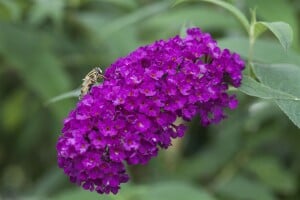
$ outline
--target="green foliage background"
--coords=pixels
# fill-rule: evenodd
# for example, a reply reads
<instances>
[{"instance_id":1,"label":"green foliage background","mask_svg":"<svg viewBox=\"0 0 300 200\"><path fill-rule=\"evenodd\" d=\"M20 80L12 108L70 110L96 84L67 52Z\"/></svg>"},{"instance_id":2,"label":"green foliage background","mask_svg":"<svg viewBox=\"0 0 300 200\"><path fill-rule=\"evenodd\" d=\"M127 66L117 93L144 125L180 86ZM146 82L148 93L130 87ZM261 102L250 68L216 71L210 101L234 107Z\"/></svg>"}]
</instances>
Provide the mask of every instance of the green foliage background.
<instances>
[{"instance_id":1,"label":"green foliage background","mask_svg":"<svg viewBox=\"0 0 300 200\"><path fill-rule=\"evenodd\" d=\"M182 140L175 141L169 150L163 151L146 166L128 167L132 178L129 184L123 184L120 194L113 196L103 196L85 191L69 183L68 179L56 165L55 143L60 133L63 119L76 104L77 98L70 98L47 105L48 100L56 96L78 88L84 75L95 66L107 67L119 57L124 56L139 46L176 35L186 26L198 26L215 37L221 46L238 52L246 59L248 58L249 40L242 26L231 13L214 5L198 1L172 6L174 2L165 0L0 0L0 198L23 199L73 199L146 200L214 200L293 200L300 199L300 131L285 115L270 98L265 98L265 90L255 90L256 95L265 99L254 98L237 91L240 102L238 109L227 112L229 117L220 124L204 128L200 126L197 119L191 123L189 131ZM264 33L255 43L252 60L264 63L287 63L300 66L299 22L300 12L300 2L296 0L229 0L228 2L238 7L250 19L250 8L256 8L257 19L265 21L283 21L291 25L294 32L292 47L285 52L273 35L269 32ZM294 77L295 83L289 83L292 88L299 89L300 77ZM256 73L260 74L263 68L255 65ZM295 116L299 118L297 109L299 102L295 106ZM280 73L273 77L280 82ZM280 106L283 100L274 101ZM268 83L262 79L263 85ZM261 91L261 96L256 94Z\"/></svg>"}]
</instances>

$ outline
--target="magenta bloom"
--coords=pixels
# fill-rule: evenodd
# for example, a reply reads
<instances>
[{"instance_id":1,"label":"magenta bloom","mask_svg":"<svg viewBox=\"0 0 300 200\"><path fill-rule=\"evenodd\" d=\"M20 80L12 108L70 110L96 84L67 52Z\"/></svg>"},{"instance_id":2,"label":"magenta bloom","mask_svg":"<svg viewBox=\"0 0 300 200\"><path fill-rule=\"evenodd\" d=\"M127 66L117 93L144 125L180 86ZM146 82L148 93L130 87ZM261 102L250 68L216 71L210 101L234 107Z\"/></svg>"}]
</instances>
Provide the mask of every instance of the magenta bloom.
<instances>
[{"instance_id":1,"label":"magenta bloom","mask_svg":"<svg viewBox=\"0 0 300 200\"><path fill-rule=\"evenodd\" d=\"M244 63L238 54L232 53L227 49L221 50L208 33L202 33L199 28L192 28L187 31L187 35L184 39L177 36L166 41L162 40L139 48L127 56L119 59L106 70L103 83L93 87L90 93L85 96L78 102L77 106L64 121L64 127L57 143L58 164L70 178L70 180L86 189L100 193L117 193L121 183L127 182L129 178L125 170L125 163L130 165L139 164L145 164L153 157L157 155L159 148L168 148L171 144L171 138L182 137L186 129L185 125L174 125L175 120L180 117L189 122L195 116L200 116L201 124L205 126L211 123L217 123L225 117L224 108L234 109L237 105L236 97L227 94L228 84L239 87L241 82Z\"/></svg>"}]
</instances>

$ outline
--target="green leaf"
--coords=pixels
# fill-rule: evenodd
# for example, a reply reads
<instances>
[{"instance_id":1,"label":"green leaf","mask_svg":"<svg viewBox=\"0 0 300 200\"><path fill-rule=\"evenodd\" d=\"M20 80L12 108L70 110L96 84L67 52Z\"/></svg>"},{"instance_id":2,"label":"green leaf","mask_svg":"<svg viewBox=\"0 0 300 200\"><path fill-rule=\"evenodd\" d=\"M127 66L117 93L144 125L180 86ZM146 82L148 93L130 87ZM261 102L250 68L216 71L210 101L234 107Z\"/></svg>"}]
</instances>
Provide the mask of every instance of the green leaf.
<instances>
[{"instance_id":1,"label":"green leaf","mask_svg":"<svg viewBox=\"0 0 300 200\"><path fill-rule=\"evenodd\" d=\"M265 156L260 156L249 161L248 165L246 165L246 168L251 172L255 174L261 181L280 193L289 194L294 193L296 189L297 183L295 178L291 172L290 172L282 166L280 162L273 157Z\"/></svg>"},{"instance_id":2,"label":"green leaf","mask_svg":"<svg viewBox=\"0 0 300 200\"><path fill-rule=\"evenodd\" d=\"M110 37L114 38L114 40L110 40L108 44L107 45L107 53L109 58L116 58L121 57L127 54L131 51L141 45L137 39L137 31L135 30L137 29L124 27L121 31L114 32L110 34ZM112 60L110 60L110 62L115 62Z\"/></svg>"},{"instance_id":3,"label":"green leaf","mask_svg":"<svg viewBox=\"0 0 300 200\"><path fill-rule=\"evenodd\" d=\"M299 101L300 93L300 67L295 65L282 63L284 64L263 64L255 63L254 65L255 73L260 81L264 84L274 89L282 91L289 94L293 96L295 101Z\"/></svg>"},{"instance_id":4,"label":"green leaf","mask_svg":"<svg viewBox=\"0 0 300 200\"><path fill-rule=\"evenodd\" d=\"M295 6L295 2L292 3L286 0L250 0L248 1L243 1L246 5L246 7L255 8L256 8L256 12L258 17L263 21L267 21L271 22L276 21L282 21L288 23L292 28L294 32L294 39L293 43L296 45L300 45L298 43L298 39L299 27L297 13L297 7Z\"/></svg>"},{"instance_id":5,"label":"green leaf","mask_svg":"<svg viewBox=\"0 0 300 200\"><path fill-rule=\"evenodd\" d=\"M243 79L241 87L238 89L248 95L257 97L265 99L277 99L294 100L296 97L287 93L283 92L279 90L274 89L268 86L256 81L250 77L248 76L244 76Z\"/></svg>"},{"instance_id":6,"label":"green leaf","mask_svg":"<svg viewBox=\"0 0 300 200\"><path fill-rule=\"evenodd\" d=\"M180 178L192 180L199 178L207 179L207 177L211 177L215 175L220 169L230 161L235 154L240 150L240 137L239 135L244 127L243 126L243 118L242 120L239 114L238 116L232 116L225 122L221 124L219 128L222 130L222 134L214 135L214 139L211 144L200 152L186 160L180 165L180 173L177 174L181 177ZM195 120L196 125L198 126L198 122L199 121ZM235 123L238 119L241 123ZM193 129L193 126L190 128Z\"/></svg>"},{"instance_id":7,"label":"green leaf","mask_svg":"<svg viewBox=\"0 0 300 200\"><path fill-rule=\"evenodd\" d=\"M247 32L249 32L250 24L245 15L239 10L234 6L233 5L223 1L217 0L197 0L199 1L211 3L219 6L227 10L233 14L240 22ZM176 5L177 5L184 2L194 1L196 0L178 0L173 4Z\"/></svg>"},{"instance_id":8,"label":"green leaf","mask_svg":"<svg viewBox=\"0 0 300 200\"><path fill-rule=\"evenodd\" d=\"M60 0L50 0L52 1L44 0L35 0L35 2L33 5L31 12L29 12L29 19L30 23L35 24L39 24L41 23L48 18L50 18L56 24L60 24L63 16L63 11L65 4L65 2Z\"/></svg>"},{"instance_id":9,"label":"green leaf","mask_svg":"<svg viewBox=\"0 0 300 200\"><path fill-rule=\"evenodd\" d=\"M272 193L272 191L258 181L251 180L243 176L238 176L236 177L235 177L230 180L223 183L219 183L215 188L216 192L221 196L225 197L229 199L242 199L269 200L274 200L276 199Z\"/></svg>"},{"instance_id":10,"label":"green leaf","mask_svg":"<svg viewBox=\"0 0 300 200\"><path fill-rule=\"evenodd\" d=\"M202 189L198 187L197 188L191 185L184 182L161 182L153 184L140 186L127 184L122 186L118 194L114 195L103 195L99 196L96 192L84 191L83 189L79 190L78 189L69 191L55 197L54 200L82 200L80 199L89 200L99 199L108 200L130 200L134 199L139 200L182 200L182 199L187 200L193 200L197 199L206 200L215 200L209 193Z\"/></svg>"},{"instance_id":11,"label":"green leaf","mask_svg":"<svg viewBox=\"0 0 300 200\"><path fill-rule=\"evenodd\" d=\"M270 40L263 39L259 39L255 42L254 46L253 57L254 61L258 62L269 63L291 63L296 64L300 66L300 58L299 54L291 49L290 48L288 52L285 52L281 45L274 41ZM236 37L234 38L227 38L219 40L218 43L222 48L227 48L240 54L242 57L247 58L248 56L249 43L249 39L248 38L240 37L241 38Z\"/></svg>"},{"instance_id":12,"label":"green leaf","mask_svg":"<svg viewBox=\"0 0 300 200\"><path fill-rule=\"evenodd\" d=\"M158 38L165 38L174 35L174 32L178 32L182 28L182 24L198 26L202 29L208 31L210 30L215 31L219 30L222 31L225 29L235 29L239 28L234 17L227 12L219 12L214 8L210 6L206 5L186 5L188 6L177 7L173 9L170 9L165 12L160 13L152 17L145 20L142 25L144 30L149 38L149 42Z\"/></svg>"},{"instance_id":13,"label":"green leaf","mask_svg":"<svg viewBox=\"0 0 300 200\"><path fill-rule=\"evenodd\" d=\"M300 127L300 71L300 67L295 65L289 64L260 64L256 63L254 66L254 70L256 75L263 85L265 85L273 90L279 91L288 95L292 96L292 99L287 99L283 98L278 99L274 99L276 103L284 112L295 124L296 126Z\"/></svg>"},{"instance_id":14,"label":"green leaf","mask_svg":"<svg viewBox=\"0 0 300 200\"><path fill-rule=\"evenodd\" d=\"M267 27L263 24L260 22L256 22L253 24L254 28L254 36L255 40L257 38L263 33L267 30Z\"/></svg>"},{"instance_id":15,"label":"green leaf","mask_svg":"<svg viewBox=\"0 0 300 200\"><path fill-rule=\"evenodd\" d=\"M264 126L264 124L272 119L280 114L282 115L282 112L274 102L274 106L272 103L271 105L264 108L260 111L264 116L254 115L252 110L252 114L250 110L250 116L247 118L249 119L247 123L248 129L249 130L256 134L251 135L248 139L247 143L245 144L246 150L247 148L250 152L254 152L258 149L263 149L266 145L274 142L274 140L280 141L281 139L282 129L281 131L282 124L278 123L272 123L268 126ZM278 117L278 120L282 121L282 117ZM256 120L256 122L253 121Z\"/></svg>"},{"instance_id":16,"label":"green leaf","mask_svg":"<svg viewBox=\"0 0 300 200\"><path fill-rule=\"evenodd\" d=\"M52 200L94 200L98 199L105 200L113 200L115 199L111 197L113 196L102 195L101 197L97 192L92 192L81 189L74 189L65 192L59 195L58 195L51 199Z\"/></svg>"},{"instance_id":17,"label":"green leaf","mask_svg":"<svg viewBox=\"0 0 300 200\"><path fill-rule=\"evenodd\" d=\"M127 1L121 0L98 0L96 1L108 3L118 6L123 7L129 9L133 9L138 7L138 5L136 1L134 0L125 0Z\"/></svg>"},{"instance_id":18,"label":"green leaf","mask_svg":"<svg viewBox=\"0 0 300 200\"><path fill-rule=\"evenodd\" d=\"M77 90L73 90L62 94L52 98L45 103L45 105L49 105L49 104L53 103L66 99L70 98L74 98L74 97L78 98L80 94L80 89L75 89Z\"/></svg>"},{"instance_id":19,"label":"green leaf","mask_svg":"<svg viewBox=\"0 0 300 200\"><path fill-rule=\"evenodd\" d=\"M179 36L183 38L187 37L186 36L186 32L189 27L191 27L191 25L188 25L184 22L181 27L180 29Z\"/></svg>"},{"instance_id":20,"label":"green leaf","mask_svg":"<svg viewBox=\"0 0 300 200\"><path fill-rule=\"evenodd\" d=\"M299 101L280 100L279 100L276 100L277 105L281 108L281 109L298 128L300 128L300 105Z\"/></svg>"},{"instance_id":21,"label":"green leaf","mask_svg":"<svg viewBox=\"0 0 300 200\"><path fill-rule=\"evenodd\" d=\"M147 200L199 200L212 200L216 199L212 197L209 193L198 187L197 188L189 184L182 182L161 182L163 183L158 183L150 185L147 185L146 192L142 194L140 199Z\"/></svg>"},{"instance_id":22,"label":"green leaf","mask_svg":"<svg viewBox=\"0 0 300 200\"><path fill-rule=\"evenodd\" d=\"M181 165L179 169L181 173L178 174L181 179L188 180L194 180L197 178L204 178L212 176L225 165L232 156L236 150L236 146L233 146L233 150L231 145L228 149L228 145L213 145L213 146L190 158L185 160L184 161Z\"/></svg>"},{"instance_id":23,"label":"green leaf","mask_svg":"<svg viewBox=\"0 0 300 200\"><path fill-rule=\"evenodd\" d=\"M257 37L266 30L269 29L277 38L285 50L287 50L290 46L292 42L293 37L293 33L292 29L290 25L284 22L257 22L254 24L255 30L254 34L256 38Z\"/></svg>"},{"instance_id":24,"label":"green leaf","mask_svg":"<svg viewBox=\"0 0 300 200\"><path fill-rule=\"evenodd\" d=\"M71 82L68 75L64 70L61 62L51 51L50 38L41 33L32 31L26 28L0 23L0 53L11 68L15 69L20 76L25 81L25 85L34 91L39 96L43 99L46 100L58 94L70 89Z\"/></svg>"},{"instance_id":25,"label":"green leaf","mask_svg":"<svg viewBox=\"0 0 300 200\"><path fill-rule=\"evenodd\" d=\"M111 34L120 30L121 29L126 27L130 25L141 21L147 18L163 11L167 9L170 5L171 4L167 1L162 1L160 2L151 4L142 8L141 8L136 11L112 21L101 27L102 31L101 30L101 35L106 38L106 37L110 37Z\"/></svg>"},{"instance_id":26,"label":"green leaf","mask_svg":"<svg viewBox=\"0 0 300 200\"><path fill-rule=\"evenodd\" d=\"M69 181L60 169L55 166L51 168L47 170L49 171L44 172L43 176L39 177L39 179L35 182L35 186L31 188L30 194L32 194L35 196L47 196L61 188L64 184L69 183Z\"/></svg>"}]
</instances>

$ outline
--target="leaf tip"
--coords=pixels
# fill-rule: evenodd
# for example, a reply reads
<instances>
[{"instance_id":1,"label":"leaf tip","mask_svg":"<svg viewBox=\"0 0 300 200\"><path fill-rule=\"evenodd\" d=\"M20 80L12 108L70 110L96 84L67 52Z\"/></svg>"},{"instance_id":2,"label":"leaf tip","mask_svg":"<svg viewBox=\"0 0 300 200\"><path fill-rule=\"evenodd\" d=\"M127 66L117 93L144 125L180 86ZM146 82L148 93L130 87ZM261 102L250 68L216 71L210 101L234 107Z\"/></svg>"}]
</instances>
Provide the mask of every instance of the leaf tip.
<instances>
[{"instance_id":1,"label":"leaf tip","mask_svg":"<svg viewBox=\"0 0 300 200\"><path fill-rule=\"evenodd\" d=\"M187 0L176 0L172 5L171 7L174 7L184 2L185 1Z\"/></svg>"}]
</instances>

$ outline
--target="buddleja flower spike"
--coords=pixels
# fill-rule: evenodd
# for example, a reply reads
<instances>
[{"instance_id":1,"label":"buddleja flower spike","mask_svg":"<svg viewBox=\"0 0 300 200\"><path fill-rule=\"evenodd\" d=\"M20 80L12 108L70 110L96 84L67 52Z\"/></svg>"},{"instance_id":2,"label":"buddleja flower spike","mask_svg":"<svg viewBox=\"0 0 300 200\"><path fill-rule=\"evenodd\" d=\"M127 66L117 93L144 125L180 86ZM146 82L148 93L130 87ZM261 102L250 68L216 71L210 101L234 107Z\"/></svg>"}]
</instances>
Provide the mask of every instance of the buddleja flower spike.
<instances>
[{"instance_id":1,"label":"buddleja flower spike","mask_svg":"<svg viewBox=\"0 0 300 200\"><path fill-rule=\"evenodd\" d=\"M108 68L104 74L106 78L101 84L92 87L91 91L82 98L64 121L64 126L57 144L58 164L70 178L70 180L86 189L100 193L117 193L121 184L126 182L130 179L125 170L125 165L145 164L153 157L157 155L159 148L168 148L171 144L171 138L183 137L186 128L185 124L174 125L176 118L181 118L189 122L194 116L199 115L201 120L201 124L206 126L212 123L217 123L225 117L223 110L227 107L234 109L238 103L236 97L226 93L230 84L238 88L241 83L244 64L239 55L231 52L227 49L222 50L208 33L204 33L198 28L187 29L187 35L184 39L176 36L168 40L160 40L137 49L124 58L120 58Z\"/></svg>"}]
</instances>

